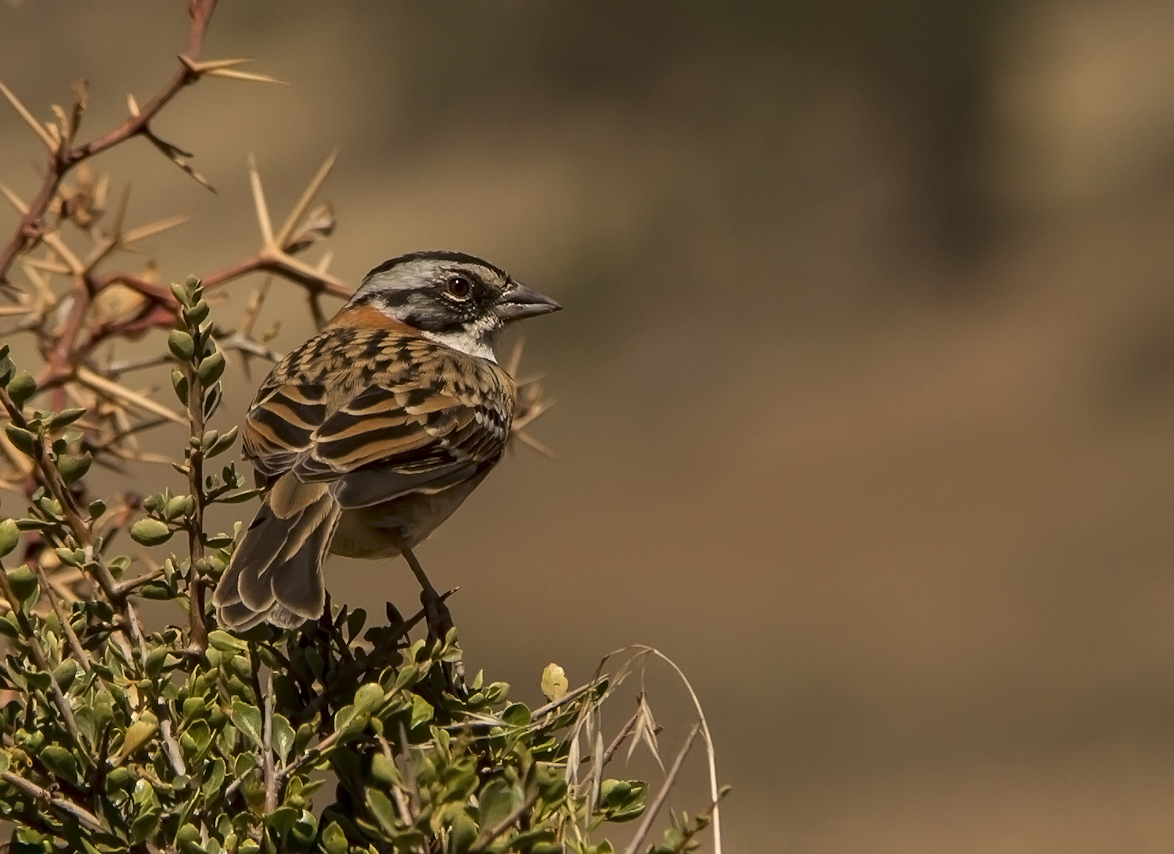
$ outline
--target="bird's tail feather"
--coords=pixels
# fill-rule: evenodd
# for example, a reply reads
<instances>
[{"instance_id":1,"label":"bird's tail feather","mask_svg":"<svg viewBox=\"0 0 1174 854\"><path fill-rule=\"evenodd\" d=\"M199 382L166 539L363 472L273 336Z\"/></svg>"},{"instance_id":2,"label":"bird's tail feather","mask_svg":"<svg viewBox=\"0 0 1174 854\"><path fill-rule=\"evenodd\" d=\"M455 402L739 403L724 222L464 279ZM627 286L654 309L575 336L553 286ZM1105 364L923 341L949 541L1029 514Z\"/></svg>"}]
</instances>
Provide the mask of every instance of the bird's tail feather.
<instances>
[{"instance_id":1,"label":"bird's tail feather","mask_svg":"<svg viewBox=\"0 0 1174 854\"><path fill-rule=\"evenodd\" d=\"M220 623L231 630L244 631L264 622L283 628L296 628L309 619L317 619L324 609L325 597L321 568L341 516L341 508L325 484L279 483L265 501L237 549L229 566L218 585L213 599Z\"/></svg>"}]
</instances>

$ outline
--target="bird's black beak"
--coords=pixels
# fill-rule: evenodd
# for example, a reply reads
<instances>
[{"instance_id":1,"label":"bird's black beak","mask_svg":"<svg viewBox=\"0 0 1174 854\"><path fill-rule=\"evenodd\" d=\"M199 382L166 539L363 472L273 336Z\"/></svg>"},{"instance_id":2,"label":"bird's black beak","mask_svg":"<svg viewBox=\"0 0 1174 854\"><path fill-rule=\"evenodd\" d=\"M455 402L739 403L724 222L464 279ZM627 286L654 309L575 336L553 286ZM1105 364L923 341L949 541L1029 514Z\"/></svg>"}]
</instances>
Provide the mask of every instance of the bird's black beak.
<instances>
[{"instance_id":1,"label":"bird's black beak","mask_svg":"<svg viewBox=\"0 0 1174 854\"><path fill-rule=\"evenodd\" d=\"M493 310L501 320L507 322L561 310L561 304L540 292L515 282L511 281L494 305Z\"/></svg>"}]
</instances>

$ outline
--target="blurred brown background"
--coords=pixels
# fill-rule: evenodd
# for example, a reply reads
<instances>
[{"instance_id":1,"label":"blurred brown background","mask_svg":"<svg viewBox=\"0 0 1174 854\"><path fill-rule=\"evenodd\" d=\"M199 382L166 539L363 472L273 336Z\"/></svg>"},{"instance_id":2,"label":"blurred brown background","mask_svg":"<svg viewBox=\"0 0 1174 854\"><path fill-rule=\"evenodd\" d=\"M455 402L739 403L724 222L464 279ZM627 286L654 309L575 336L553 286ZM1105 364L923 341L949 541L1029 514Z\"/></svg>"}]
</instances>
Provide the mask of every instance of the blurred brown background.
<instances>
[{"instance_id":1,"label":"blurred brown background","mask_svg":"<svg viewBox=\"0 0 1174 854\"><path fill-rule=\"evenodd\" d=\"M534 432L559 452L557 463L523 452L505 464L421 552L437 583L463 587L452 604L471 661L534 701L541 667L553 659L581 682L604 653L630 642L654 643L690 674L713 722L722 779L736 786L723 817L730 852L1170 851L1174 846L1174 572L1174 34L1174 3L1163 0L1061 0L720 3L249 3L223 0L204 55L252 57L289 87L210 81L183 95L157 125L159 134L190 149L220 195L206 193L139 141L104 160L119 178L134 177L130 222L192 212L194 223L154 242L169 280L219 268L256 248L243 156L255 152L275 208L283 212L331 148L342 152L326 193L339 211L333 271L351 283L384 258L417 248L455 248L485 256L565 302L566 312L526 324L528 369L545 371L558 405ZM187 29L181 2L48 2L0 3L0 77L42 116L84 75L93 88L88 137L122 119L127 90L145 100L169 74ZM387 595L409 608L414 592L403 567L333 561L328 574L335 598L378 610ZM6 105L0 111L1 181L30 196L42 161L37 145ZM675 750L690 717L673 679L649 677L666 751ZM301 304L270 300L270 319L284 319L277 346L287 350L311 330ZM703 764L696 755L676 807L701 805ZM237 418L254 385L238 374L238 394L220 421ZM239 312L248 285L240 286L223 317Z\"/></svg>"}]
</instances>

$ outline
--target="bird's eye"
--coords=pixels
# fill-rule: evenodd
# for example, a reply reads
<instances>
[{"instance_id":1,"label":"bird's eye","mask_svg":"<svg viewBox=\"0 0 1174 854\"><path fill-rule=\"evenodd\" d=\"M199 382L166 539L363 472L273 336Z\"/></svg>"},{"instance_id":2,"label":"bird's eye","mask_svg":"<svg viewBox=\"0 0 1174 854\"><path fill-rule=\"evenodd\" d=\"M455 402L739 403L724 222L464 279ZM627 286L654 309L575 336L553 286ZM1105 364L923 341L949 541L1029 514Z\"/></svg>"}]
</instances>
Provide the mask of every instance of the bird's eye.
<instances>
[{"instance_id":1,"label":"bird's eye","mask_svg":"<svg viewBox=\"0 0 1174 854\"><path fill-rule=\"evenodd\" d=\"M448 294L457 299L464 300L469 298L474 287L468 277L456 275L447 279L447 288Z\"/></svg>"}]
</instances>

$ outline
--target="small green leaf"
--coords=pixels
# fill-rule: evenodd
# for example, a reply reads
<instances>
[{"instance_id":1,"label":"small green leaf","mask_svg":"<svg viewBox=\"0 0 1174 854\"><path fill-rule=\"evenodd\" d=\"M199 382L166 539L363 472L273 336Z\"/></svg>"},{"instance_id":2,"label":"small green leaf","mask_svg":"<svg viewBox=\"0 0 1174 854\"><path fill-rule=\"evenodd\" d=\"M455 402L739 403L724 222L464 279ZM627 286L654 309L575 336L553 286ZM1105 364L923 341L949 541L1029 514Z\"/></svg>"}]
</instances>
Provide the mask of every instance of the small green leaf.
<instances>
[{"instance_id":1,"label":"small green leaf","mask_svg":"<svg viewBox=\"0 0 1174 854\"><path fill-rule=\"evenodd\" d=\"M414 728L419 725L432 719L434 714L433 706L417 694L412 694L412 710L409 728Z\"/></svg>"},{"instance_id":2,"label":"small green leaf","mask_svg":"<svg viewBox=\"0 0 1174 854\"><path fill-rule=\"evenodd\" d=\"M208 854L207 849L201 845L201 834L198 828L191 824L185 824L176 832L175 840L180 850L186 854Z\"/></svg>"},{"instance_id":3,"label":"small green leaf","mask_svg":"<svg viewBox=\"0 0 1174 854\"><path fill-rule=\"evenodd\" d=\"M395 838L398 832L396 825L396 816L394 808L389 798L377 789L367 788L366 800L369 811L389 836Z\"/></svg>"},{"instance_id":4,"label":"small green leaf","mask_svg":"<svg viewBox=\"0 0 1174 854\"><path fill-rule=\"evenodd\" d=\"M181 361L185 362L191 359L195 352L195 343L191 335L185 331L180 329L176 329L171 331L168 337L168 346L172 354Z\"/></svg>"},{"instance_id":5,"label":"small green leaf","mask_svg":"<svg viewBox=\"0 0 1174 854\"><path fill-rule=\"evenodd\" d=\"M335 715L335 730L344 738L353 736L365 729L370 720L369 714L358 712L354 705L347 705L338 710Z\"/></svg>"},{"instance_id":6,"label":"small green leaf","mask_svg":"<svg viewBox=\"0 0 1174 854\"><path fill-rule=\"evenodd\" d=\"M209 448L214 445L219 437L219 432L213 428L205 431L198 444L202 452L206 453Z\"/></svg>"},{"instance_id":7,"label":"small green leaf","mask_svg":"<svg viewBox=\"0 0 1174 854\"><path fill-rule=\"evenodd\" d=\"M201 363L198 369L198 374L205 387L212 385L220 378L224 371L226 364L224 354L218 351L205 358Z\"/></svg>"},{"instance_id":8,"label":"small green leaf","mask_svg":"<svg viewBox=\"0 0 1174 854\"><path fill-rule=\"evenodd\" d=\"M272 722L272 745L274 750L284 763L286 761L294 744L295 733L287 718L280 714L275 713Z\"/></svg>"},{"instance_id":9,"label":"small green leaf","mask_svg":"<svg viewBox=\"0 0 1174 854\"><path fill-rule=\"evenodd\" d=\"M195 500L193 496L189 494L175 496L167 501L162 514L168 521L172 521L182 516L190 515L195 509Z\"/></svg>"},{"instance_id":10,"label":"small green leaf","mask_svg":"<svg viewBox=\"0 0 1174 854\"><path fill-rule=\"evenodd\" d=\"M205 765L205 778L200 790L205 800L210 799L214 794L218 794L226 778L226 768L224 760L218 757L209 765Z\"/></svg>"},{"instance_id":11,"label":"small green leaf","mask_svg":"<svg viewBox=\"0 0 1174 854\"><path fill-rule=\"evenodd\" d=\"M257 707L234 698L229 714L231 720L258 748L263 744L262 714Z\"/></svg>"},{"instance_id":12,"label":"small green leaf","mask_svg":"<svg viewBox=\"0 0 1174 854\"><path fill-rule=\"evenodd\" d=\"M398 768L393 760L382 753L375 753L372 757L371 772L373 777L379 781L391 785L395 785L401 782L401 776Z\"/></svg>"},{"instance_id":13,"label":"small green leaf","mask_svg":"<svg viewBox=\"0 0 1174 854\"><path fill-rule=\"evenodd\" d=\"M144 668L149 678L156 678L162 670L163 666L170 651L166 646L159 646L150 650L144 664Z\"/></svg>"},{"instance_id":14,"label":"small green leaf","mask_svg":"<svg viewBox=\"0 0 1174 854\"><path fill-rule=\"evenodd\" d=\"M354 705L358 713L369 713L374 711L384 702L385 692L379 684L367 684L360 687L355 695Z\"/></svg>"},{"instance_id":15,"label":"small green leaf","mask_svg":"<svg viewBox=\"0 0 1174 854\"><path fill-rule=\"evenodd\" d=\"M225 533L205 535L205 544L211 548L223 548L229 546L234 542L234 538L231 534Z\"/></svg>"},{"instance_id":16,"label":"small green leaf","mask_svg":"<svg viewBox=\"0 0 1174 854\"><path fill-rule=\"evenodd\" d=\"M53 550L64 565L75 567L81 566L81 562L75 557L74 550L69 548L57 548Z\"/></svg>"},{"instance_id":17,"label":"small green leaf","mask_svg":"<svg viewBox=\"0 0 1174 854\"><path fill-rule=\"evenodd\" d=\"M357 608L347 615L346 622L349 639L358 637L362 629L367 618L367 614L365 610L361 608Z\"/></svg>"},{"instance_id":18,"label":"small green leaf","mask_svg":"<svg viewBox=\"0 0 1174 854\"><path fill-rule=\"evenodd\" d=\"M31 374L25 370L21 370L8 382L8 393L19 409L37 392L37 383Z\"/></svg>"},{"instance_id":19,"label":"small green leaf","mask_svg":"<svg viewBox=\"0 0 1174 854\"><path fill-rule=\"evenodd\" d=\"M173 531L163 522L157 519L145 518L137 521L131 528L130 535L137 542L146 546L153 546L162 544L171 538Z\"/></svg>"},{"instance_id":20,"label":"small green leaf","mask_svg":"<svg viewBox=\"0 0 1174 854\"><path fill-rule=\"evenodd\" d=\"M499 779L488 782L478 793L478 817L480 825L487 827L493 827L509 815L515 807L515 789L504 781Z\"/></svg>"},{"instance_id":21,"label":"small green leaf","mask_svg":"<svg viewBox=\"0 0 1174 854\"><path fill-rule=\"evenodd\" d=\"M64 691L68 691L77 676L78 669L78 665L77 661L71 658L67 658L53 670L53 676L59 687Z\"/></svg>"},{"instance_id":22,"label":"small green leaf","mask_svg":"<svg viewBox=\"0 0 1174 854\"><path fill-rule=\"evenodd\" d=\"M291 829L295 820L299 817L299 811L289 806L281 806L265 817L265 821L267 825L275 830L282 836L287 835Z\"/></svg>"},{"instance_id":23,"label":"small green leaf","mask_svg":"<svg viewBox=\"0 0 1174 854\"><path fill-rule=\"evenodd\" d=\"M190 725L180 737L180 744L190 761L198 761L211 745L212 737L211 729L206 721L198 720Z\"/></svg>"},{"instance_id":24,"label":"small green leaf","mask_svg":"<svg viewBox=\"0 0 1174 854\"><path fill-rule=\"evenodd\" d=\"M189 390L189 383L183 372L174 368L171 372L171 379L174 391L180 403L186 406Z\"/></svg>"},{"instance_id":25,"label":"small green leaf","mask_svg":"<svg viewBox=\"0 0 1174 854\"><path fill-rule=\"evenodd\" d=\"M321 834L320 843L326 854L349 854L350 848L345 834L337 822L333 821L325 827Z\"/></svg>"},{"instance_id":26,"label":"small green leaf","mask_svg":"<svg viewBox=\"0 0 1174 854\"><path fill-rule=\"evenodd\" d=\"M228 653L244 653L248 651L248 644L244 641L222 630L214 630L208 634L208 641L214 649Z\"/></svg>"},{"instance_id":27,"label":"small green leaf","mask_svg":"<svg viewBox=\"0 0 1174 854\"><path fill-rule=\"evenodd\" d=\"M295 848L302 849L312 844L317 835L318 827L318 820L309 810L302 809L300 814L296 816L288 836Z\"/></svg>"},{"instance_id":28,"label":"small green leaf","mask_svg":"<svg viewBox=\"0 0 1174 854\"><path fill-rule=\"evenodd\" d=\"M235 778L240 778L254 769L257 765L257 757L252 753L240 753L237 757L234 763L233 773Z\"/></svg>"},{"instance_id":29,"label":"small green leaf","mask_svg":"<svg viewBox=\"0 0 1174 854\"><path fill-rule=\"evenodd\" d=\"M182 313L185 320L192 326L199 326L207 317L209 313L209 305L204 299L199 299L190 307L184 309Z\"/></svg>"},{"instance_id":30,"label":"small green leaf","mask_svg":"<svg viewBox=\"0 0 1174 854\"><path fill-rule=\"evenodd\" d=\"M47 426L50 431L56 431L66 427L84 416L87 411L83 408L70 408L55 414L49 421Z\"/></svg>"},{"instance_id":31,"label":"small green leaf","mask_svg":"<svg viewBox=\"0 0 1174 854\"><path fill-rule=\"evenodd\" d=\"M16 548L20 541L20 532L15 520L11 519L6 519L0 522L0 558L7 556Z\"/></svg>"},{"instance_id":32,"label":"small green leaf","mask_svg":"<svg viewBox=\"0 0 1174 854\"><path fill-rule=\"evenodd\" d=\"M222 385L218 382L207 389L205 399L203 406L203 412L205 419L209 419L215 413L219 406L222 396Z\"/></svg>"},{"instance_id":33,"label":"small green leaf","mask_svg":"<svg viewBox=\"0 0 1174 854\"><path fill-rule=\"evenodd\" d=\"M465 809L453 816L449 829L449 841L448 850L455 853L468 851L477 839L479 831L476 823Z\"/></svg>"},{"instance_id":34,"label":"small green leaf","mask_svg":"<svg viewBox=\"0 0 1174 854\"><path fill-rule=\"evenodd\" d=\"M149 837L153 835L158 828L159 824L159 816L158 812L146 812L138 816L133 822L130 829L131 842L138 843L144 842Z\"/></svg>"},{"instance_id":35,"label":"small green leaf","mask_svg":"<svg viewBox=\"0 0 1174 854\"><path fill-rule=\"evenodd\" d=\"M39 752L38 757L55 775L68 781L77 781L78 765L74 756L66 749L57 745L49 745Z\"/></svg>"},{"instance_id":36,"label":"small green leaf","mask_svg":"<svg viewBox=\"0 0 1174 854\"><path fill-rule=\"evenodd\" d=\"M116 763L120 763L148 742L154 736L158 729L158 724L153 715L144 714L142 718L131 724L127 731L121 748L116 759Z\"/></svg>"},{"instance_id":37,"label":"small green leaf","mask_svg":"<svg viewBox=\"0 0 1174 854\"><path fill-rule=\"evenodd\" d=\"M181 306L186 307L191 305L191 297L188 285L176 283L172 283L169 288Z\"/></svg>"},{"instance_id":38,"label":"small green leaf","mask_svg":"<svg viewBox=\"0 0 1174 854\"><path fill-rule=\"evenodd\" d=\"M36 439L32 433L27 430L18 427L11 423L5 425L5 432L10 442L20 451L26 455L31 457L35 456Z\"/></svg>"},{"instance_id":39,"label":"small green leaf","mask_svg":"<svg viewBox=\"0 0 1174 854\"><path fill-rule=\"evenodd\" d=\"M613 807L623 804L632 792L632 782L614 779L607 779L602 782L600 788L600 801L604 806Z\"/></svg>"},{"instance_id":40,"label":"small green leaf","mask_svg":"<svg viewBox=\"0 0 1174 854\"><path fill-rule=\"evenodd\" d=\"M527 726L531 721L531 714L529 709L524 703L512 703L502 712L502 719L512 726Z\"/></svg>"},{"instance_id":41,"label":"small green leaf","mask_svg":"<svg viewBox=\"0 0 1174 854\"><path fill-rule=\"evenodd\" d=\"M205 452L205 458L211 458L216 456L231 448L235 442L239 432L239 428L234 426L226 433L216 438L214 442L210 443Z\"/></svg>"},{"instance_id":42,"label":"small green leaf","mask_svg":"<svg viewBox=\"0 0 1174 854\"><path fill-rule=\"evenodd\" d=\"M19 566L8 572L9 582L18 599L25 604L26 609L36 602L39 597L39 588L36 577L32 571L25 566Z\"/></svg>"},{"instance_id":43,"label":"small green leaf","mask_svg":"<svg viewBox=\"0 0 1174 854\"><path fill-rule=\"evenodd\" d=\"M175 591L166 583L159 581L152 581L138 587L135 592L139 597L151 600L162 601L172 600L175 596Z\"/></svg>"}]
</instances>

